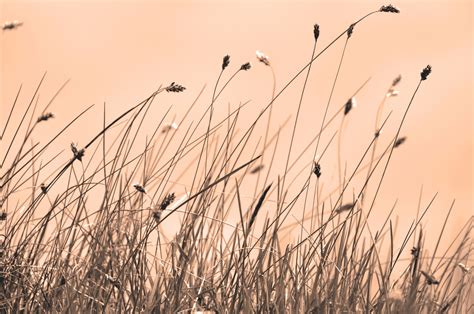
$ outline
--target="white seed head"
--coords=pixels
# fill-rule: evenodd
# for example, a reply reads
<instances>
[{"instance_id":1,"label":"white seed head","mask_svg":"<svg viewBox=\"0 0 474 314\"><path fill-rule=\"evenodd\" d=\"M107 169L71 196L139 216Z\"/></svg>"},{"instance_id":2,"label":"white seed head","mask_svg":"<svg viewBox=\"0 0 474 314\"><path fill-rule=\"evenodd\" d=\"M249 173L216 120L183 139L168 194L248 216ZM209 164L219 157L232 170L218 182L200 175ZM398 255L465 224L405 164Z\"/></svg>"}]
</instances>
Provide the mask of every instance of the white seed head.
<instances>
[{"instance_id":1,"label":"white seed head","mask_svg":"<svg viewBox=\"0 0 474 314\"><path fill-rule=\"evenodd\" d=\"M399 95L399 91L398 90L390 89L388 93L386 95L387 98L392 97L394 97Z\"/></svg>"},{"instance_id":2,"label":"white seed head","mask_svg":"<svg viewBox=\"0 0 474 314\"><path fill-rule=\"evenodd\" d=\"M178 124L174 122L166 124L165 124L162 129L162 133L164 133L168 132L172 130L177 130L178 126Z\"/></svg>"},{"instance_id":3,"label":"white seed head","mask_svg":"<svg viewBox=\"0 0 474 314\"><path fill-rule=\"evenodd\" d=\"M268 66L270 65L269 57L267 56L263 53L257 50L256 52L256 56L258 60Z\"/></svg>"},{"instance_id":4,"label":"white seed head","mask_svg":"<svg viewBox=\"0 0 474 314\"><path fill-rule=\"evenodd\" d=\"M460 267L463 272L467 274L468 273L470 272L471 268L472 267L468 267L462 263L458 263L458 267Z\"/></svg>"}]
</instances>

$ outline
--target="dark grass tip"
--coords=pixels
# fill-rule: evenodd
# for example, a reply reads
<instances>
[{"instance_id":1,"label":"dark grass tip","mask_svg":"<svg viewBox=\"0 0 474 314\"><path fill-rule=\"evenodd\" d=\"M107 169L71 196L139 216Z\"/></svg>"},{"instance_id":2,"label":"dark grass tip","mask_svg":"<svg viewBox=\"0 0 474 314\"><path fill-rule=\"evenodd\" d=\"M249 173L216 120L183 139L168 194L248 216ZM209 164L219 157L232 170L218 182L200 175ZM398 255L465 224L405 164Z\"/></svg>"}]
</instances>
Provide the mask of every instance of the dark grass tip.
<instances>
[{"instance_id":1,"label":"dark grass tip","mask_svg":"<svg viewBox=\"0 0 474 314\"><path fill-rule=\"evenodd\" d=\"M420 74L421 78L421 80L426 80L427 78L430 74L432 70L431 66L429 65L427 65L422 71Z\"/></svg>"},{"instance_id":2,"label":"dark grass tip","mask_svg":"<svg viewBox=\"0 0 474 314\"><path fill-rule=\"evenodd\" d=\"M73 158L76 160L82 161L82 159L85 153L85 150L83 149L78 150L75 144L73 143L71 143L71 150L74 156Z\"/></svg>"},{"instance_id":3,"label":"dark grass tip","mask_svg":"<svg viewBox=\"0 0 474 314\"><path fill-rule=\"evenodd\" d=\"M174 193L170 193L164 198L160 205L160 209L163 210L165 210L175 199L175 195Z\"/></svg>"},{"instance_id":4,"label":"dark grass tip","mask_svg":"<svg viewBox=\"0 0 474 314\"><path fill-rule=\"evenodd\" d=\"M182 92L186 89L184 86L177 84L174 83L176 82L172 82L169 86L164 89L168 92L173 92L177 93Z\"/></svg>"},{"instance_id":5,"label":"dark grass tip","mask_svg":"<svg viewBox=\"0 0 474 314\"><path fill-rule=\"evenodd\" d=\"M264 165L259 165L257 166L250 171L251 174L255 174L261 171L262 169L263 171Z\"/></svg>"},{"instance_id":6,"label":"dark grass tip","mask_svg":"<svg viewBox=\"0 0 474 314\"><path fill-rule=\"evenodd\" d=\"M260 210L262 206L266 196L268 193L272 185L272 183L269 185L268 185L261 195L253 212L248 225L248 229L250 229L253 224L254 223L258 213Z\"/></svg>"},{"instance_id":7,"label":"dark grass tip","mask_svg":"<svg viewBox=\"0 0 474 314\"><path fill-rule=\"evenodd\" d=\"M398 138L395 143L394 146L394 148L396 148L403 144L406 140L406 137L400 137L402 138Z\"/></svg>"},{"instance_id":8,"label":"dark grass tip","mask_svg":"<svg viewBox=\"0 0 474 314\"><path fill-rule=\"evenodd\" d=\"M321 171L321 167L319 163L315 162L314 165L313 173L317 176L318 179L322 174Z\"/></svg>"},{"instance_id":9,"label":"dark grass tip","mask_svg":"<svg viewBox=\"0 0 474 314\"><path fill-rule=\"evenodd\" d=\"M231 56L227 55L223 58L222 69L223 71L230 63L230 57Z\"/></svg>"},{"instance_id":10,"label":"dark grass tip","mask_svg":"<svg viewBox=\"0 0 474 314\"><path fill-rule=\"evenodd\" d=\"M385 5L380 8L380 12L396 13L400 13L400 10L391 4L387 5Z\"/></svg>"},{"instance_id":11,"label":"dark grass tip","mask_svg":"<svg viewBox=\"0 0 474 314\"><path fill-rule=\"evenodd\" d=\"M47 194L47 188L45 184L43 183L41 183L40 188L43 194Z\"/></svg>"},{"instance_id":12,"label":"dark grass tip","mask_svg":"<svg viewBox=\"0 0 474 314\"><path fill-rule=\"evenodd\" d=\"M447 312L448 310L451 306L456 300L458 296L457 295L455 296L444 305L441 310L441 313Z\"/></svg>"},{"instance_id":13,"label":"dark grass tip","mask_svg":"<svg viewBox=\"0 0 474 314\"><path fill-rule=\"evenodd\" d=\"M352 210L355 207L356 203L356 202L352 202L354 203L348 203L341 206L335 210L336 213L340 213Z\"/></svg>"},{"instance_id":14,"label":"dark grass tip","mask_svg":"<svg viewBox=\"0 0 474 314\"><path fill-rule=\"evenodd\" d=\"M0 212L0 221L5 221L7 218L7 213L5 211L1 211L3 212Z\"/></svg>"},{"instance_id":15,"label":"dark grass tip","mask_svg":"<svg viewBox=\"0 0 474 314\"><path fill-rule=\"evenodd\" d=\"M392 87L394 87L399 84L402 78L402 77L403 76L399 75L393 80L392 85Z\"/></svg>"},{"instance_id":16,"label":"dark grass tip","mask_svg":"<svg viewBox=\"0 0 474 314\"><path fill-rule=\"evenodd\" d=\"M50 112L48 113L42 114L42 115L38 117L37 122L38 123L44 121L46 121L52 118L54 118L54 114Z\"/></svg>"},{"instance_id":17,"label":"dark grass tip","mask_svg":"<svg viewBox=\"0 0 474 314\"><path fill-rule=\"evenodd\" d=\"M23 25L23 22L22 22L15 20L16 21L6 22L1 26L3 31L8 30L12 30L17 28L22 25Z\"/></svg>"},{"instance_id":18,"label":"dark grass tip","mask_svg":"<svg viewBox=\"0 0 474 314\"><path fill-rule=\"evenodd\" d=\"M154 211L152 215L153 215L153 218L157 221L155 222L159 222L161 220L161 216L163 211L161 210L156 210L158 211Z\"/></svg>"},{"instance_id":19,"label":"dark grass tip","mask_svg":"<svg viewBox=\"0 0 474 314\"><path fill-rule=\"evenodd\" d=\"M313 30L315 41L317 41L319 37L320 33L320 26L318 24L314 24L314 28Z\"/></svg>"},{"instance_id":20,"label":"dark grass tip","mask_svg":"<svg viewBox=\"0 0 474 314\"><path fill-rule=\"evenodd\" d=\"M347 38L349 39L351 36L353 32L355 25L355 23L354 23L350 25L347 31Z\"/></svg>"},{"instance_id":21,"label":"dark grass tip","mask_svg":"<svg viewBox=\"0 0 474 314\"><path fill-rule=\"evenodd\" d=\"M440 282L433 276L429 274L424 271L421 271L422 274L425 278L428 285L439 285Z\"/></svg>"},{"instance_id":22,"label":"dark grass tip","mask_svg":"<svg viewBox=\"0 0 474 314\"><path fill-rule=\"evenodd\" d=\"M141 185L137 183L136 183L134 184L133 185L133 186L138 192L146 194L146 192L145 188Z\"/></svg>"},{"instance_id":23,"label":"dark grass tip","mask_svg":"<svg viewBox=\"0 0 474 314\"><path fill-rule=\"evenodd\" d=\"M346 103L344 109L344 115L347 115L352 109L352 108L356 107L356 102L354 97L351 97Z\"/></svg>"},{"instance_id":24,"label":"dark grass tip","mask_svg":"<svg viewBox=\"0 0 474 314\"><path fill-rule=\"evenodd\" d=\"M248 62L244 64L243 64L240 69L241 70L247 71L248 70L251 68L251 64L252 63Z\"/></svg>"}]
</instances>

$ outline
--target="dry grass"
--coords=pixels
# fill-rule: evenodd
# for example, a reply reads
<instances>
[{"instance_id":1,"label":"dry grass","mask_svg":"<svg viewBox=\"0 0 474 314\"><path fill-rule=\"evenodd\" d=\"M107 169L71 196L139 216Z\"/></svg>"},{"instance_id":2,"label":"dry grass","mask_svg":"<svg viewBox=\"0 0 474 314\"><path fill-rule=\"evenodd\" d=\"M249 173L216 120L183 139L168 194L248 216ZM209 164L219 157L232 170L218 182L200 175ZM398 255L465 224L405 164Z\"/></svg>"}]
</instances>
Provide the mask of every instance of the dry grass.
<instances>
[{"instance_id":1,"label":"dry grass","mask_svg":"<svg viewBox=\"0 0 474 314\"><path fill-rule=\"evenodd\" d=\"M337 197L335 202L320 197L321 185L326 179L323 158L336 133L319 155L321 136L338 115L342 120L339 135L339 146L344 121L351 118L346 106L342 106L333 117L326 119L347 43L358 23L376 12L399 13L393 6L384 6L353 23L319 53L315 54L319 28L315 28L315 42L311 59L278 93L274 91L270 101L247 129L239 130L239 114L246 104L231 112L221 121L212 121L213 108L225 88L244 71L250 70L250 62L238 67L219 90L219 82L225 70L232 67L230 57L225 55L210 103L199 119L188 122L188 115L199 99L200 94L181 120L168 124L164 115L151 135L142 135L143 120L155 100L164 92L185 92L185 87L175 83L160 88L107 124L105 104L102 129L83 147L72 143L70 155L62 162L50 152L56 141L73 123L79 123L86 109L43 144L34 140L35 128L55 117L48 109L55 97L37 114L37 94L43 84L43 78L31 100L23 110L19 124L12 128L10 117L20 109L16 98L1 132L0 295L0 312L199 312L370 312L397 313L472 312L472 276L470 267L472 218L468 221L445 251L439 252L440 244L454 201L439 236L422 222L436 196L420 211L400 243L395 243L396 226L390 213L384 223L375 230L369 227L368 221L394 150L405 141L400 133L416 93L431 71L429 66L421 72L420 81L389 145L377 156L376 144L390 115L381 120L383 101L376 116L375 132L354 169L339 170L338 185L332 194ZM274 157L279 138L280 130L271 135L269 114L263 147L257 146L252 155L245 149L265 113L270 113L276 99L305 71L308 80L313 62L345 34L346 43L318 133L304 151L314 148L314 159L303 162L308 165L295 175L290 159L298 118L294 122L284 172L273 177L263 162L263 155ZM266 178L262 185L257 178L252 206L244 207L241 193L242 187L261 175ZM350 182L368 168L365 181L354 194L350 202L342 203ZM193 179L185 194L175 194L181 177L192 172ZM290 193L292 175L307 178L294 194ZM369 208L360 205L370 201L365 192L369 183L378 187ZM303 212L298 224L285 224L289 215L295 212ZM425 239L437 239L434 252L425 249ZM298 235L296 243L286 243L288 230ZM380 177L374 175L375 169L384 169ZM298 113L303 99L304 86L299 100ZM144 140L144 147L138 148L139 139ZM205 127L206 132L199 133L199 126Z\"/></svg>"}]
</instances>

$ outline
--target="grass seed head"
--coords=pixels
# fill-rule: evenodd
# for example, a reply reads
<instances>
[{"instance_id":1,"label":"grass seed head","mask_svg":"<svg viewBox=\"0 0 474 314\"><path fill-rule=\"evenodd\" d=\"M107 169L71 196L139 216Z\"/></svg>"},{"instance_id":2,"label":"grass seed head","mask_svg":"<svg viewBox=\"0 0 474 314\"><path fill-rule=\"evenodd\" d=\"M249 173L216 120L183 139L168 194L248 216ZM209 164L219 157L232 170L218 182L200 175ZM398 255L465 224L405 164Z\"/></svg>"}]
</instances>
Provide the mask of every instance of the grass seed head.
<instances>
[{"instance_id":1,"label":"grass seed head","mask_svg":"<svg viewBox=\"0 0 474 314\"><path fill-rule=\"evenodd\" d=\"M352 35L355 25L355 23L354 23L350 25L347 31L347 38L349 39Z\"/></svg>"},{"instance_id":2,"label":"grass seed head","mask_svg":"<svg viewBox=\"0 0 474 314\"><path fill-rule=\"evenodd\" d=\"M318 179L322 174L321 171L321 167L319 163L315 162L314 165L313 173L317 176Z\"/></svg>"},{"instance_id":3,"label":"grass seed head","mask_svg":"<svg viewBox=\"0 0 474 314\"><path fill-rule=\"evenodd\" d=\"M1 211L0 214L0 221L5 221L7 219L7 215L6 211Z\"/></svg>"},{"instance_id":4,"label":"grass seed head","mask_svg":"<svg viewBox=\"0 0 474 314\"><path fill-rule=\"evenodd\" d=\"M422 71L420 74L421 78L421 80L426 80L427 78L430 74L432 70L431 66L429 65L427 65Z\"/></svg>"},{"instance_id":5,"label":"grass seed head","mask_svg":"<svg viewBox=\"0 0 474 314\"><path fill-rule=\"evenodd\" d=\"M403 76L399 75L393 80L392 85L392 87L394 87L399 84L402 78L402 77Z\"/></svg>"},{"instance_id":6,"label":"grass seed head","mask_svg":"<svg viewBox=\"0 0 474 314\"><path fill-rule=\"evenodd\" d=\"M447 311L456 300L458 296L456 295L451 299L442 307L441 312L442 313L447 312Z\"/></svg>"},{"instance_id":7,"label":"grass seed head","mask_svg":"<svg viewBox=\"0 0 474 314\"><path fill-rule=\"evenodd\" d=\"M257 166L250 171L251 174L255 174L261 171L264 167L264 165L259 165Z\"/></svg>"},{"instance_id":8,"label":"grass seed head","mask_svg":"<svg viewBox=\"0 0 474 314\"><path fill-rule=\"evenodd\" d=\"M136 184L133 184L133 186L138 192L146 194L146 191L144 187L138 183L134 183Z\"/></svg>"},{"instance_id":9,"label":"grass seed head","mask_svg":"<svg viewBox=\"0 0 474 314\"><path fill-rule=\"evenodd\" d=\"M85 152L85 150L83 149L78 150L76 144L72 143L71 144L71 151L73 152L74 158L80 161L82 161L82 157L84 156Z\"/></svg>"},{"instance_id":10,"label":"grass seed head","mask_svg":"<svg viewBox=\"0 0 474 314\"><path fill-rule=\"evenodd\" d=\"M314 34L315 41L317 41L319 37L320 33L320 26L318 24L314 24L313 34Z\"/></svg>"},{"instance_id":11,"label":"grass seed head","mask_svg":"<svg viewBox=\"0 0 474 314\"><path fill-rule=\"evenodd\" d=\"M387 5L384 5L381 7L379 11L381 12L396 13L400 13L400 10L391 4Z\"/></svg>"},{"instance_id":12,"label":"grass seed head","mask_svg":"<svg viewBox=\"0 0 474 314\"><path fill-rule=\"evenodd\" d=\"M387 98L394 97L398 96L399 95L399 91L392 88L391 87L386 95Z\"/></svg>"},{"instance_id":13,"label":"grass seed head","mask_svg":"<svg viewBox=\"0 0 474 314\"><path fill-rule=\"evenodd\" d=\"M351 108L355 108L357 105L356 101L354 97L352 97L346 102L344 110L344 115L346 115L353 109Z\"/></svg>"},{"instance_id":14,"label":"grass seed head","mask_svg":"<svg viewBox=\"0 0 474 314\"><path fill-rule=\"evenodd\" d=\"M23 22L22 22L15 20L10 22L11 21L4 22L4 24L2 26L2 30L12 30L17 28L22 25L23 25Z\"/></svg>"},{"instance_id":15,"label":"grass seed head","mask_svg":"<svg viewBox=\"0 0 474 314\"><path fill-rule=\"evenodd\" d=\"M162 129L162 133L166 133L172 130L177 130L178 126L178 124L174 122L173 123L169 123L164 125Z\"/></svg>"},{"instance_id":16,"label":"grass seed head","mask_svg":"<svg viewBox=\"0 0 474 314\"><path fill-rule=\"evenodd\" d=\"M251 64L252 63L248 62L244 64L243 64L240 69L241 70L247 71L251 68Z\"/></svg>"},{"instance_id":17,"label":"grass seed head","mask_svg":"<svg viewBox=\"0 0 474 314\"><path fill-rule=\"evenodd\" d=\"M162 210L158 208L158 209L153 210L153 217L158 224L160 221L163 210Z\"/></svg>"},{"instance_id":18,"label":"grass seed head","mask_svg":"<svg viewBox=\"0 0 474 314\"><path fill-rule=\"evenodd\" d=\"M440 282L434 277L435 276L430 275L424 271L421 271L421 272L426 279L427 284L430 285L439 285Z\"/></svg>"},{"instance_id":19,"label":"grass seed head","mask_svg":"<svg viewBox=\"0 0 474 314\"><path fill-rule=\"evenodd\" d=\"M186 88L184 86L177 84L174 83L176 82L172 82L169 86L164 89L168 92L172 92L176 93L183 92Z\"/></svg>"},{"instance_id":20,"label":"grass seed head","mask_svg":"<svg viewBox=\"0 0 474 314\"><path fill-rule=\"evenodd\" d=\"M357 202L351 202L353 203L348 203L343 205L336 209L336 213L340 213L351 210L355 207L356 203Z\"/></svg>"},{"instance_id":21,"label":"grass seed head","mask_svg":"<svg viewBox=\"0 0 474 314\"><path fill-rule=\"evenodd\" d=\"M271 66L270 65L269 57L267 56L263 53L257 50L256 52L256 56L258 60L259 61L263 63L267 66Z\"/></svg>"},{"instance_id":22,"label":"grass seed head","mask_svg":"<svg viewBox=\"0 0 474 314\"><path fill-rule=\"evenodd\" d=\"M228 55L224 56L222 66L222 70L224 70L230 63L230 57L231 56Z\"/></svg>"},{"instance_id":23,"label":"grass seed head","mask_svg":"<svg viewBox=\"0 0 474 314\"><path fill-rule=\"evenodd\" d=\"M160 209L163 210L165 210L175 199L175 193L170 193L164 198L160 205Z\"/></svg>"},{"instance_id":24,"label":"grass seed head","mask_svg":"<svg viewBox=\"0 0 474 314\"><path fill-rule=\"evenodd\" d=\"M402 138L398 138L394 145L394 148L396 148L403 144L406 140L406 137L400 137Z\"/></svg>"},{"instance_id":25,"label":"grass seed head","mask_svg":"<svg viewBox=\"0 0 474 314\"><path fill-rule=\"evenodd\" d=\"M50 119L55 117L53 113L49 112L49 113L42 114L42 115L38 117L37 122L38 123L44 121L46 121Z\"/></svg>"},{"instance_id":26,"label":"grass seed head","mask_svg":"<svg viewBox=\"0 0 474 314\"><path fill-rule=\"evenodd\" d=\"M40 188L43 194L46 194L47 192L47 188L45 184L43 183L41 183Z\"/></svg>"},{"instance_id":27,"label":"grass seed head","mask_svg":"<svg viewBox=\"0 0 474 314\"><path fill-rule=\"evenodd\" d=\"M268 193L272 185L272 183L269 185L268 185L261 195L256 205L251 217L248 225L248 229L250 229L253 224L254 223L258 213L260 210L262 206L266 196Z\"/></svg>"},{"instance_id":28,"label":"grass seed head","mask_svg":"<svg viewBox=\"0 0 474 314\"><path fill-rule=\"evenodd\" d=\"M472 267L468 267L462 263L458 263L457 266L466 274L470 272L471 268Z\"/></svg>"}]
</instances>

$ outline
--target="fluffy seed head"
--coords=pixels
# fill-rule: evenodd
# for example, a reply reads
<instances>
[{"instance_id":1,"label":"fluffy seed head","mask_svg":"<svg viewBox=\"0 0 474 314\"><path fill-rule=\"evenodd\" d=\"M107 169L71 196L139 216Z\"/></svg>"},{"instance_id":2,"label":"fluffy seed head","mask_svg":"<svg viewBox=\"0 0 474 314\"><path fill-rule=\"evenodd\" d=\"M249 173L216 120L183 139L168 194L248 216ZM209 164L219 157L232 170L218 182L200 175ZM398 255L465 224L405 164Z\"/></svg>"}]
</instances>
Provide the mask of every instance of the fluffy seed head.
<instances>
[{"instance_id":1,"label":"fluffy seed head","mask_svg":"<svg viewBox=\"0 0 474 314\"><path fill-rule=\"evenodd\" d=\"M391 88L386 95L387 98L394 97L398 96L399 95L399 91L397 90L395 90Z\"/></svg>"},{"instance_id":2,"label":"fluffy seed head","mask_svg":"<svg viewBox=\"0 0 474 314\"><path fill-rule=\"evenodd\" d=\"M270 65L269 57L267 56L263 53L257 50L256 52L256 56L258 60L268 66Z\"/></svg>"},{"instance_id":3,"label":"fluffy seed head","mask_svg":"<svg viewBox=\"0 0 474 314\"><path fill-rule=\"evenodd\" d=\"M162 133L166 133L172 130L176 130L178 128L178 124L174 122L173 123L169 123L164 125L162 129Z\"/></svg>"},{"instance_id":4,"label":"fluffy seed head","mask_svg":"<svg viewBox=\"0 0 474 314\"><path fill-rule=\"evenodd\" d=\"M458 267L465 273L466 273L466 274L470 272L471 268L472 267L468 267L462 263L458 263Z\"/></svg>"}]
</instances>

